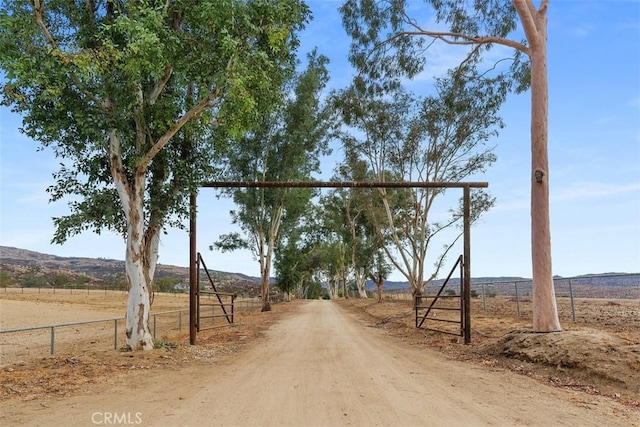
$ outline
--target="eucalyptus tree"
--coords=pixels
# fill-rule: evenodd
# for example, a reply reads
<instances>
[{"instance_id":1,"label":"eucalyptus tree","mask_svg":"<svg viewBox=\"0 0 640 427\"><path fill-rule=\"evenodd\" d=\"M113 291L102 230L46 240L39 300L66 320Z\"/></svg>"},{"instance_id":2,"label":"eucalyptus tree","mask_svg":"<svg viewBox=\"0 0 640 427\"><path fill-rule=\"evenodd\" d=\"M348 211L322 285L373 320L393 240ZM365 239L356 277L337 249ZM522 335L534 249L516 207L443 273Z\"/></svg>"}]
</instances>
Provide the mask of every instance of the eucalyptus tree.
<instances>
[{"instance_id":1,"label":"eucalyptus tree","mask_svg":"<svg viewBox=\"0 0 640 427\"><path fill-rule=\"evenodd\" d=\"M319 156L326 151L329 132L329 111L321 101L322 92L328 81L327 58L314 51L308 55L308 68L289 79L281 88L282 100L278 105L261 116L257 126L250 132L233 142L223 163L223 174L227 180L256 182L279 181L309 181L312 173L319 171ZM248 248L252 250L260 266L262 301L262 312L271 310L269 299L270 276L274 251L280 241L282 228L293 227L305 212L315 192L307 188L241 188L226 190L238 207L231 212L232 222L240 227L241 233L235 232L222 235L213 247L224 251Z\"/></svg>"},{"instance_id":2,"label":"eucalyptus tree","mask_svg":"<svg viewBox=\"0 0 640 427\"><path fill-rule=\"evenodd\" d=\"M284 241L275 249L274 266L276 273L276 285L284 292L289 294L294 293L297 299L317 298L321 295L322 289L316 278L318 274L327 264L326 248L323 240L318 240L319 234L312 230L315 222L313 218L308 217L304 224L300 224L296 229L288 233ZM312 211L317 211L317 206L313 206Z\"/></svg>"},{"instance_id":3,"label":"eucalyptus tree","mask_svg":"<svg viewBox=\"0 0 640 427\"><path fill-rule=\"evenodd\" d=\"M467 81L452 73L449 77L436 80L436 94L425 98L417 98L398 88L388 93L378 94L358 79L336 99L346 125L352 128L351 136L344 137L345 150L359 152L362 159L367 159L369 166L379 181L393 180L427 182L458 182L483 171L496 160L491 147L486 146L487 141L495 135L503 121L496 115L504 95L500 84L478 80ZM444 194L444 189L432 188L416 188L403 190L379 188L384 217L379 214L379 209L369 209L376 230L390 261L406 278L414 295L422 295L427 272L425 265L427 255L433 252L431 244L450 229L460 226L462 211L461 207L452 210L446 218L435 222L430 215L436 199ZM493 200L485 191L476 191L471 195L473 221L492 206ZM453 244L461 237L461 231L456 231L444 250L435 256L435 265L426 281L436 278Z\"/></svg>"},{"instance_id":4,"label":"eucalyptus tree","mask_svg":"<svg viewBox=\"0 0 640 427\"><path fill-rule=\"evenodd\" d=\"M286 296L288 301L293 293L297 299L302 299L307 298L309 294L309 287L315 268L317 260L314 256L315 248L311 247L307 244L306 233L307 225L305 221L309 214L308 211L295 226L290 227L282 237L279 244L274 248L274 260L273 265L275 272L275 284ZM313 210L313 206L309 204L309 210Z\"/></svg>"},{"instance_id":5,"label":"eucalyptus tree","mask_svg":"<svg viewBox=\"0 0 640 427\"><path fill-rule=\"evenodd\" d=\"M372 266L369 271L369 276L370 278L376 286L377 296L377 302L383 302L383 293L384 283L392 271L392 266L382 249L381 245L374 254Z\"/></svg>"},{"instance_id":6,"label":"eucalyptus tree","mask_svg":"<svg viewBox=\"0 0 640 427\"><path fill-rule=\"evenodd\" d=\"M425 0L425 8L419 8L405 0L347 0L341 8L344 26L353 39L350 59L360 72L374 79L383 79L385 87L398 85L401 77L413 78L424 70L429 61L429 49L437 42L460 46L466 54L460 64L461 68L482 66L484 58L497 46L509 48L513 54L507 67L497 62L484 66L484 71L504 80L510 90L522 92L531 87L531 232L533 291L533 329L538 332L550 332L560 330L552 271L549 208L548 128L547 13L550 0L500 0L465 2L454 0ZM414 15L425 11L433 14L422 13L421 19L436 21L423 26ZM435 24L439 28L428 28Z\"/></svg>"},{"instance_id":7,"label":"eucalyptus tree","mask_svg":"<svg viewBox=\"0 0 640 427\"><path fill-rule=\"evenodd\" d=\"M376 196L375 190L364 188L340 188L334 190L321 200L322 212L321 218L326 222L324 226L337 234L339 239L346 244L346 255L350 262L349 269L360 298L367 298L366 287L366 281L370 277L374 262L374 254L381 248L379 244L380 240L371 221L373 205L372 201ZM359 158L358 154L345 145L344 147L345 159L336 167L333 179L335 181L349 181L362 182L375 180L371 173L366 161Z\"/></svg>"},{"instance_id":8,"label":"eucalyptus tree","mask_svg":"<svg viewBox=\"0 0 640 427\"><path fill-rule=\"evenodd\" d=\"M219 2L199 1L147 1L101 0L77 1L7 0L0 7L0 65L6 77L1 84L2 102L23 116L23 132L61 158L61 170L55 174L56 182L49 189L52 200L69 200L70 214L54 219L56 230L53 240L57 244L82 231L112 229L122 234L126 242L126 282L128 289L125 334L129 349L153 349L153 344L148 322L161 231L168 226L181 224L188 211L188 194L209 176L216 132L241 134L275 101L283 81L294 71L299 32L309 17L309 9L300 0L252 0Z\"/></svg>"}]
</instances>

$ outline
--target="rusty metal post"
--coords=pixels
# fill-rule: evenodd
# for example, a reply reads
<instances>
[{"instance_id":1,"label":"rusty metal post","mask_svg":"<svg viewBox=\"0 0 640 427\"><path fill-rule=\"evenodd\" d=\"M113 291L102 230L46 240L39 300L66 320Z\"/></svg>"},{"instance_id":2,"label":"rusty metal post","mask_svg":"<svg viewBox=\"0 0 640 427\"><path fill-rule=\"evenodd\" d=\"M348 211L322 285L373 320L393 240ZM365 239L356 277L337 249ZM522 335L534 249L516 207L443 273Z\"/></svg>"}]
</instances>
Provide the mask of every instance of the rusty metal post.
<instances>
[{"instance_id":1,"label":"rusty metal post","mask_svg":"<svg viewBox=\"0 0 640 427\"><path fill-rule=\"evenodd\" d=\"M196 287L197 269L196 264L197 260L196 239L196 221L197 197L195 192L192 192L190 196L190 214L189 237L190 250L189 263L190 272L189 279L189 289L190 293L189 304L189 324L190 344L195 346L196 342Z\"/></svg>"},{"instance_id":2,"label":"rusty metal post","mask_svg":"<svg viewBox=\"0 0 640 427\"><path fill-rule=\"evenodd\" d=\"M471 277L471 264L470 255L471 251L470 224L470 186L468 185L464 187L463 201L464 221L464 250L463 254L464 264L464 283L463 287L464 311L464 344L471 344L471 332L470 299Z\"/></svg>"},{"instance_id":3,"label":"rusty metal post","mask_svg":"<svg viewBox=\"0 0 640 427\"><path fill-rule=\"evenodd\" d=\"M574 296L572 286L572 281L573 280L569 279L569 288L571 307L572 315L572 319L573 323L576 323L575 308L574 300Z\"/></svg>"}]
</instances>

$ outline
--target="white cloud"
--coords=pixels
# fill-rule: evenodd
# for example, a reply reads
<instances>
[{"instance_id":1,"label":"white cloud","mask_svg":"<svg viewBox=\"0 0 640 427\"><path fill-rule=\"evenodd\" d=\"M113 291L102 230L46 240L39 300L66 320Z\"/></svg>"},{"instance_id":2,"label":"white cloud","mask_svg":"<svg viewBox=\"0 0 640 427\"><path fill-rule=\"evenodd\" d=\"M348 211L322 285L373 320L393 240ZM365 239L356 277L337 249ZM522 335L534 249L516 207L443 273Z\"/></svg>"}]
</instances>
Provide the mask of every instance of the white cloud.
<instances>
[{"instance_id":1,"label":"white cloud","mask_svg":"<svg viewBox=\"0 0 640 427\"><path fill-rule=\"evenodd\" d=\"M640 197L640 182L634 182L626 184L613 184L593 182L578 182L551 192L550 198L554 201L564 201L580 199L596 199L622 195L622 194L637 193L635 197Z\"/></svg>"},{"instance_id":2,"label":"white cloud","mask_svg":"<svg viewBox=\"0 0 640 427\"><path fill-rule=\"evenodd\" d=\"M592 31L592 27L591 25L583 24L583 25L575 27L570 30L570 34L576 37L586 37L590 35Z\"/></svg>"}]
</instances>

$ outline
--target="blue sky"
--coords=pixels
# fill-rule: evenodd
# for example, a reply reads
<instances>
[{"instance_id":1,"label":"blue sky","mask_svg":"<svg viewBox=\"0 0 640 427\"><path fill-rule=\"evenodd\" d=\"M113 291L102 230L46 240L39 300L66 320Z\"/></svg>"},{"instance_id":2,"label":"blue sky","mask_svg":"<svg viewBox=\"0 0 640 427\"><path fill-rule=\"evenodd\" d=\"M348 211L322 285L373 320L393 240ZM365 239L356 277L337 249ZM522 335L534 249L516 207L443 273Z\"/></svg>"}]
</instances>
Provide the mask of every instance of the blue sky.
<instances>
[{"instance_id":1,"label":"blue sky","mask_svg":"<svg viewBox=\"0 0 640 427\"><path fill-rule=\"evenodd\" d=\"M563 1L551 0L548 14L549 130L553 274L568 276L591 273L640 272L640 1ZM107 231L98 236L88 233L71 238L64 246L49 244L54 232L51 218L67 214L66 202L49 203L46 190L59 163L50 151L38 151L38 144L19 133L21 118L0 106L0 244L62 256L79 256L124 259L125 245L119 236ZM480 180L489 182L489 190L497 199L496 205L472 230L472 276L531 276L529 190L530 162L530 93L511 96L500 112L507 126L494 141L498 161ZM339 88L347 85L353 74L346 58L350 41L342 29L337 11L340 1L309 1L315 18L302 35L301 57L315 46L331 60L331 87ZM226 201L217 199L213 190L204 189L199 196L198 246L210 268L259 276L258 264L247 251L225 254L209 251L208 247L219 235L232 230L228 214L233 205ZM188 235L181 230L169 230L161 242L159 263L188 266ZM456 47L441 46L433 50L432 67L409 86L416 92L428 92L430 79L442 66L454 64L461 54ZM334 155L323 160L323 179L328 179L340 153L338 149ZM390 279L403 280L396 272Z\"/></svg>"}]
</instances>

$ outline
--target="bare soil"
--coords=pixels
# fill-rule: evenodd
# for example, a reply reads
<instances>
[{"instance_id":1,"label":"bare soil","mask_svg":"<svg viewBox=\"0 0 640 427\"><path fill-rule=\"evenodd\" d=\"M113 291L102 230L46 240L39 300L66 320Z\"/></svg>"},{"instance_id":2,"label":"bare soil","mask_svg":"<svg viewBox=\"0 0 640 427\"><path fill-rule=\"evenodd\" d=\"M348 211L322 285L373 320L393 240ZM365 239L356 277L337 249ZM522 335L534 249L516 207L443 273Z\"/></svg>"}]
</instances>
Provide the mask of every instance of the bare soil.
<instances>
[{"instance_id":1,"label":"bare soil","mask_svg":"<svg viewBox=\"0 0 640 427\"><path fill-rule=\"evenodd\" d=\"M472 345L462 345L459 338L414 328L411 306L403 301L381 303L351 299L346 301L304 301L274 305L271 313L248 312L237 315L236 324L199 333L197 346L189 346L186 334L163 336L156 350L138 353L91 349L79 344L54 357L44 357L3 366L0 370L0 424L4 426L91 425L121 424L156 425L527 425L640 426L640 340L638 328L608 326L604 329L578 324L559 334L532 334L525 320L509 317L474 315ZM30 316L45 312L50 303L90 310L92 301L48 301L42 296ZM184 307L184 301L168 301L156 300L159 308ZM115 308L101 299L105 313ZM3 312L9 297L1 296Z\"/></svg>"},{"instance_id":2,"label":"bare soil","mask_svg":"<svg viewBox=\"0 0 640 427\"><path fill-rule=\"evenodd\" d=\"M485 314L480 301L474 301L472 308L472 345L462 345L462 338L422 329L415 329L415 315L409 301L388 301L377 303L371 300L360 300L352 299L340 302L343 306L360 313L377 327L416 346L435 349L452 358L495 367L503 367L524 375L536 378L552 386L583 391L595 395L605 395L630 407L640 409L640 317L628 315L637 312L640 302L635 300L580 300L581 316L576 324L565 319L563 325L564 331L559 333L537 334L532 332L530 318L513 316L513 302L503 298L495 298Z\"/></svg>"}]
</instances>

